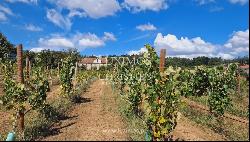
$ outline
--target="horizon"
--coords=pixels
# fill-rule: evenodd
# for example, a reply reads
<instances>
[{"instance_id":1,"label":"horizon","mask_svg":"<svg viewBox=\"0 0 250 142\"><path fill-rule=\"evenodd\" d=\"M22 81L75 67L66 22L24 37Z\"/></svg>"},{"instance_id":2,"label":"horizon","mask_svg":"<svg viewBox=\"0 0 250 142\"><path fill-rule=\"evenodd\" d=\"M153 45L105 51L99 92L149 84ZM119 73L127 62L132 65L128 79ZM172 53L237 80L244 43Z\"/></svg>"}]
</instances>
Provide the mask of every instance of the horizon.
<instances>
[{"instance_id":1,"label":"horizon","mask_svg":"<svg viewBox=\"0 0 250 142\"><path fill-rule=\"evenodd\" d=\"M68 2L65 0L47 0L43 1L39 0L4 0L0 5L0 30L12 44L23 44L24 50L38 51L44 49L57 50L66 50L70 48L75 48L83 55L91 56L124 55L138 54L147 51L142 47L148 43L154 47L158 53L161 48L167 49L167 57L191 58L204 56L207 57L220 57L224 59L235 59L239 57L249 56L249 0L226 0L222 1L214 0L191 0L187 1L173 0L148 0L144 1L140 0L111 0L107 1L101 0L90 1L74 0Z\"/></svg>"}]
</instances>

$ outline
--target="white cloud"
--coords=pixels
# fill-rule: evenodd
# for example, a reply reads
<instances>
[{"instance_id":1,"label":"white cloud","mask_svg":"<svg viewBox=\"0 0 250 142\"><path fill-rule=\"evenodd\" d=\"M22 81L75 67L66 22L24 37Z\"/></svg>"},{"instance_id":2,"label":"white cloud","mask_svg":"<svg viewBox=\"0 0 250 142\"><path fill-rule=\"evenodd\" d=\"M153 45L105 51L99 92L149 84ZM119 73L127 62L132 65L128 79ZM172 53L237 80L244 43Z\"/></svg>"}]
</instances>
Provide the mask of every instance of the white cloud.
<instances>
[{"instance_id":1,"label":"white cloud","mask_svg":"<svg viewBox=\"0 0 250 142\"><path fill-rule=\"evenodd\" d=\"M132 38L125 41L125 42L129 42L138 40L146 38L150 36L149 32L148 34L143 35Z\"/></svg>"},{"instance_id":2,"label":"white cloud","mask_svg":"<svg viewBox=\"0 0 250 142\"><path fill-rule=\"evenodd\" d=\"M78 45L82 47L97 47L104 46L105 44L103 40L102 40L94 34L88 33L89 34L85 35L79 40Z\"/></svg>"},{"instance_id":3,"label":"white cloud","mask_svg":"<svg viewBox=\"0 0 250 142\"><path fill-rule=\"evenodd\" d=\"M216 54L218 55L212 54L197 54L183 55L167 55L167 57L174 57L187 58L191 59L197 57L203 56L210 57L210 58L213 57L221 57L223 59L232 59L235 57L230 54L220 53Z\"/></svg>"},{"instance_id":4,"label":"white cloud","mask_svg":"<svg viewBox=\"0 0 250 142\"><path fill-rule=\"evenodd\" d=\"M130 55L137 55L141 54L148 51L147 50L145 47L143 47L139 50L133 50L128 52L127 54Z\"/></svg>"},{"instance_id":5,"label":"white cloud","mask_svg":"<svg viewBox=\"0 0 250 142\"><path fill-rule=\"evenodd\" d=\"M55 50L61 50L65 49L74 48L74 43L70 41L70 39L64 37L56 36L53 36L45 38L40 38L38 41L38 45L35 47L33 47L29 50L35 52L39 52L46 49Z\"/></svg>"},{"instance_id":6,"label":"white cloud","mask_svg":"<svg viewBox=\"0 0 250 142\"><path fill-rule=\"evenodd\" d=\"M231 59L236 58L234 56L228 53L220 53L215 57L221 57L223 59Z\"/></svg>"},{"instance_id":7,"label":"white cloud","mask_svg":"<svg viewBox=\"0 0 250 142\"><path fill-rule=\"evenodd\" d=\"M38 48L34 48L30 49L30 51L35 52L40 52L46 48L42 48L36 47Z\"/></svg>"},{"instance_id":8,"label":"white cloud","mask_svg":"<svg viewBox=\"0 0 250 142\"><path fill-rule=\"evenodd\" d=\"M39 44L40 46L49 47L54 47L69 48L73 48L74 46L74 45L69 39L62 37L53 37L49 39L45 39L41 38L39 40Z\"/></svg>"},{"instance_id":9,"label":"white cloud","mask_svg":"<svg viewBox=\"0 0 250 142\"><path fill-rule=\"evenodd\" d=\"M38 0L4 0L11 3L20 2L30 4L37 4Z\"/></svg>"},{"instance_id":10,"label":"white cloud","mask_svg":"<svg viewBox=\"0 0 250 142\"><path fill-rule=\"evenodd\" d=\"M92 18L96 19L108 16L112 16L121 9L121 8L118 1L116 0L76 0L55 0L53 1L51 0L51 2L56 4L58 7L67 9L71 11L73 11L73 13L77 13L77 15L85 15ZM71 16L75 14L70 14Z\"/></svg>"},{"instance_id":11,"label":"white cloud","mask_svg":"<svg viewBox=\"0 0 250 142\"><path fill-rule=\"evenodd\" d=\"M68 30L70 29L72 24L69 18L67 17L64 18L59 12L54 9L48 9L47 12L47 16L48 20L55 24L55 25L60 27L60 28Z\"/></svg>"},{"instance_id":12,"label":"white cloud","mask_svg":"<svg viewBox=\"0 0 250 142\"><path fill-rule=\"evenodd\" d=\"M0 6L0 11L1 11L6 14L9 15L14 15L11 9L8 8L1 5Z\"/></svg>"},{"instance_id":13,"label":"white cloud","mask_svg":"<svg viewBox=\"0 0 250 142\"><path fill-rule=\"evenodd\" d=\"M105 42L108 41L115 41L117 40L114 34L113 33L105 32L104 31L104 36L102 37L98 37L97 35L89 33L87 34L79 34L74 37L75 42L76 41L78 40L78 44L81 48L94 47L98 47L105 46Z\"/></svg>"},{"instance_id":14,"label":"white cloud","mask_svg":"<svg viewBox=\"0 0 250 142\"><path fill-rule=\"evenodd\" d=\"M0 12L0 23L2 21L6 21L7 19L6 15L4 14L6 13Z\"/></svg>"},{"instance_id":15,"label":"white cloud","mask_svg":"<svg viewBox=\"0 0 250 142\"><path fill-rule=\"evenodd\" d=\"M160 33L158 33L156 38L154 42L155 47L160 48L167 48L171 54L175 53L176 54L197 54L195 53L204 54L211 53L215 51L215 45L214 45L210 43L206 42L199 37L189 39L186 37L182 37L179 39L174 35L169 34L166 36L164 36Z\"/></svg>"},{"instance_id":16,"label":"white cloud","mask_svg":"<svg viewBox=\"0 0 250 142\"><path fill-rule=\"evenodd\" d=\"M214 0L195 0L199 5L203 5L211 3L214 3L216 1Z\"/></svg>"},{"instance_id":17,"label":"white cloud","mask_svg":"<svg viewBox=\"0 0 250 142\"><path fill-rule=\"evenodd\" d=\"M1 5L0 6L0 21L6 21L8 19L7 15L13 16L14 15L11 9L7 7L5 7Z\"/></svg>"},{"instance_id":18,"label":"white cloud","mask_svg":"<svg viewBox=\"0 0 250 142\"><path fill-rule=\"evenodd\" d=\"M64 9L66 9L69 11L66 16L62 15L61 12L54 10L56 9L51 9L47 10L47 17L51 22L60 27L68 30L70 29L72 24L71 19L72 18L76 16L83 17L88 17L96 19L109 16L112 16L121 9L119 2L116 0L83 0L85 1L79 0L48 0L51 4L56 4L57 8L61 11Z\"/></svg>"},{"instance_id":19,"label":"white cloud","mask_svg":"<svg viewBox=\"0 0 250 142\"><path fill-rule=\"evenodd\" d=\"M203 5L213 3L215 3L219 0L193 0L196 2L200 5ZM244 5L248 3L250 1L248 0L227 0L232 4L237 4Z\"/></svg>"},{"instance_id":20,"label":"white cloud","mask_svg":"<svg viewBox=\"0 0 250 142\"><path fill-rule=\"evenodd\" d=\"M83 12L75 10L71 10L68 15L68 17L73 18L71 17L77 16L82 17L86 17L87 16L85 12Z\"/></svg>"},{"instance_id":21,"label":"white cloud","mask_svg":"<svg viewBox=\"0 0 250 142\"><path fill-rule=\"evenodd\" d=\"M105 32L104 31L104 35L103 40L106 41L108 40L115 41L117 40L114 34L113 33Z\"/></svg>"},{"instance_id":22,"label":"white cloud","mask_svg":"<svg viewBox=\"0 0 250 142\"><path fill-rule=\"evenodd\" d=\"M43 31L43 29L39 27L32 24L27 24L29 25L25 25L25 29L31 31L36 32Z\"/></svg>"},{"instance_id":23,"label":"white cloud","mask_svg":"<svg viewBox=\"0 0 250 142\"><path fill-rule=\"evenodd\" d=\"M138 12L147 10L158 11L162 10L163 9L167 9L168 7L166 0L125 0L122 4L122 6L133 12Z\"/></svg>"},{"instance_id":24,"label":"white cloud","mask_svg":"<svg viewBox=\"0 0 250 142\"><path fill-rule=\"evenodd\" d=\"M192 58L200 56L215 57L221 57L225 59L230 59L238 56L241 55L249 54L249 31L248 29L245 31L241 31L235 32L231 38L223 45L218 45L210 43L205 41L199 37L194 38L190 39L186 37L182 37L179 39L174 35L169 34L165 36L164 36L160 33L159 32L156 38L155 37L154 46L155 46L157 50L163 48L167 49L167 56L178 57Z\"/></svg>"},{"instance_id":25,"label":"white cloud","mask_svg":"<svg viewBox=\"0 0 250 142\"><path fill-rule=\"evenodd\" d=\"M136 26L136 29L143 31L152 31L157 29L155 26L149 23L147 24L145 24Z\"/></svg>"},{"instance_id":26,"label":"white cloud","mask_svg":"<svg viewBox=\"0 0 250 142\"><path fill-rule=\"evenodd\" d=\"M229 0L230 3L234 4L238 4L243 5L248 3L250 1L248 0Z\"/></svg>"},{"instance_id":27,"label":"white cloud","mask_svg":"<svg viewBox=\"0 0 250 142\"><path fill-rule=\"evenodd\" d=\"M247 31L242 31L234 32L232 36L224 45L227 49L228 48L232 50L232 53L237 54L243 52L244 52L248 53L249 51L249 29L245 30Z\"/></svg>"},{"instance_id":28,"label":"white cloud","mask_svg":"<svg viewBox=\"0 0 250 142\"><path fill-rule=\"evenodd\" d=\"M109 41L114 41L115 37L112 33L105 32L103 37L99 37L95 34L91 33L75 33L77 34L70 36L72 37L64 37L63 35L57 34L51 34L51 36L45 38L41 38L39 39L37 47L34 47L30 50L35 51L39 51L44 49L57 50L67 49L71 48L75 48L81 51L82 50L86 49L84 48L89 48L100 47L105 46L105 42L111 40Z\"/></svg>"}]
</instances>

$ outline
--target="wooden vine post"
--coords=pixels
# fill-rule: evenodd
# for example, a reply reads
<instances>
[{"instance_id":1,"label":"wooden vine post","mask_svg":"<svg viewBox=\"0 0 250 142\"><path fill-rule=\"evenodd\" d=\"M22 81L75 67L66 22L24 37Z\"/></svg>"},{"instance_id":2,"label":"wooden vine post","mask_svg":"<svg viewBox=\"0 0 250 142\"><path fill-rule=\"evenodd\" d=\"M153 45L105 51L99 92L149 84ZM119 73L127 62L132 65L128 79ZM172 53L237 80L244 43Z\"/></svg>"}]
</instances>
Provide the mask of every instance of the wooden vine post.
<instances>
[{"instance_id":1,"label":"wooden vine post","mask_svg":"<svg viewBox=\"0 0 250 142\"><path fill-rule=\"evenodd\" d=\"M23 56L22 51L22 44L21 44L17 46L17 76L18 74L17 81L19 83L24 84L23 70L22 61ZM22 110L21 109L18 113L19 118L18 127L21 132L22 135L24 131L24 111Z\"/></svg>"},{"instance_id":2,"label":"wooden vine post","mask_svg":"<svg viewBox=\"0 0 250 142\"><path fill-rule=\"evenodd\" d=\"M76 90L77 80L77 76L78 66L78 62L76 60L75 69L75 76L73 86L74 86L74 90Z\"/></svg>"},{"instance_id":3,"label":"wooden vine post","mask_svg":"<svg viewBox=\"0 0 250 142\"><path fill-rule=\"evenodd\" d=\"M32 75L31 72L32 74L31 70L32 66L31 68L31 61L29 59L29 77Z\"/></svg>"},{"instance_id":4,"label":"wooden vine post","mask_svg":"<svg viewBox=\"0 0 250 142\"><path fill-rule=\"evenodd\" d=\"M161 49L160 52L160 64L159 68L160 72L164 72L165 64L165 63L166 49Z\"/></svg>"},{"instance_id":5,"label":"wooden vine post","mask_svg":"<svg viewBox=\"0 0 250 142\"><path fill-rule=\"evenodd\" d=\"M165 66L165 61L166 53L166 49L161 49L160 52L160 59L159 70L162 74L164 72ZM160 98L158 97L157 101L159 105Z\"/></svg>"},{"instance_id":6,"label":"wooden vine post","mask_svg":"<svg viewBox=\"0 0 250 142\"><path fill-rule=\"evenodd\" d=\"M29 68L30 64L29 57L29 52L27 52L26 59L26 79L29 79L30 75L30 66Z\"/></svg>"}]
</instances>

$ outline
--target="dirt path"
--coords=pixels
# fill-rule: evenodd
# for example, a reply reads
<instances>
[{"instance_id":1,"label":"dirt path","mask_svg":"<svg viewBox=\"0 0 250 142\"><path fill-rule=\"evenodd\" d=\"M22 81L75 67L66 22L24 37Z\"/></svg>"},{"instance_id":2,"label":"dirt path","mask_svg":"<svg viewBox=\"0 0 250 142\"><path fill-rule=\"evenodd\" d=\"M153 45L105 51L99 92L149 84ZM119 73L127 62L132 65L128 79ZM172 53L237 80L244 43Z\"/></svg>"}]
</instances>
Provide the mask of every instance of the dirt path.
<instances>
[{"instance_id":1,"label":"dirt path","mask_svg":"<svg viewBox=\"0 0 250 142\"><path fill-rule=\"evenodd\" d=\"M50 92L47 92L47 96L46 101L50 103L51 102L54 100L59 98L60 97L59 93L60 95L60 85L54 85L50 88Z\"/></svg>"},{"instance_id":2,"label":"dirt path","mask_svg":"<svg viewBox=\"0 0 250 142\"><path fill-rule=\"evenodd\" d=\"M226 138L216 133L215 133L211 130L207 128L201 126L192 121L187 118L183 116L180 117L182 118L178 121L177 126L173 134L174 135L174 139L179 139L187 141L225 141L226 139Z\"/></svg>"},{"instance_id":3,"label":"dirt path","mask_svg":"<svg viewBox=\"0 0 250 142\"><path fill-rule=\"evenodd\" d=\"M116 113L117 105L114 98L109 94L105 94L105 81L99 80L93 83L89 88L86 93L82 94L83 99L83 103L77 105L70 111L69 115L70 119L65 120L61 123L59 127L60 131L58 135L50 136L45 138L44 140L62 141L69 140L96 140L101 141L106 140L104 141L119 140L129 140L127 134L122 131L126 128L119 113Z\"/></svg>"}]
</instances>

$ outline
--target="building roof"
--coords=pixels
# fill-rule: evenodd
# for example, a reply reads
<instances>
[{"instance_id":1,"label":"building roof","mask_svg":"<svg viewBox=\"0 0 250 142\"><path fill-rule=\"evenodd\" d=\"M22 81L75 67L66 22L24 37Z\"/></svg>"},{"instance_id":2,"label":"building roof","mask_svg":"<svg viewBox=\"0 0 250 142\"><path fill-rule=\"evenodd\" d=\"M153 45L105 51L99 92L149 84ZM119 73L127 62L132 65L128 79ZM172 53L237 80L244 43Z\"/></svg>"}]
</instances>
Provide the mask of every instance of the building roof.
<instances>
[{"instance_id":1,"label":"building roof","mask_svg":"<svg viewBox=\"0 0 250 142\"><path fill-rule=\"evenodd\" d=\"M106 64L107 62L107 58L101 58L101 62L102 64Z\"/></svg>"},{"instance_id":2,"label":"building roof","mask_svg":"<svg viewBox=\"0 0 250 142\"><path fill-rule=\"evenodd\" d=\"M92 64L93 62L96 58L84 58L82 59L81 59L80 63L85 64Z\"/></svg>"},{"instance_id":3,"label":"building roof","mask_svg":"<svg viewBox=\"0 0 250 142\"><path fill-rule=\"evenodd\" d=\"M84 58L82 59L81 59L80 63L85 64L97 64L99 63L95 63L93 62L97 59L101 59L101 64L106 64L107 63L107 59L105 58Z\"/></svg>"},{"instance_id":4,"label":"building roof","mask_svg":"<svg viewBox=\"0 0 250 142\"><path fill-rule=\"evenodd\" d=\"M240 66L240 68L245 69L249 69L249 65L244 65Z\"/></svg>"}]
</instances>

